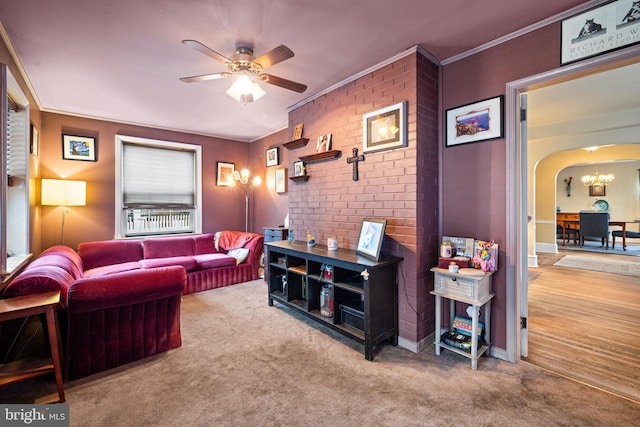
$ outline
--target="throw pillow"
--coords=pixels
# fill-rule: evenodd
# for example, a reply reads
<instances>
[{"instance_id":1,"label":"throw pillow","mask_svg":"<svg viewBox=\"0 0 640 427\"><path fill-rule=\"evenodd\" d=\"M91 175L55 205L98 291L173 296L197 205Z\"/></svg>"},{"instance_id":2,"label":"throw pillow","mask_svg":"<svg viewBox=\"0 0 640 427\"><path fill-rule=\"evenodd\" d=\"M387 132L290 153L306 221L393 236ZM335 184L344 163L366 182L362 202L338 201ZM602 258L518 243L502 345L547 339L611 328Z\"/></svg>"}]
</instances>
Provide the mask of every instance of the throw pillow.
<instances>
[{"instance_id":1,"label":"throw pillow","mask_svg":"<svg viewBox=\"0 0 640 427\"><path fill-rule=\"evenodd\" d=\"M214 234L214 243L216 251L219 251L219 242L220 236L222 232L220 231L219 231Z\"/></svg>"},{"instance_id":2,"label":"throw pillow","mask_svg":"<svg viewBox=\"0 0 640 427\"><path fill-rule=\"evenodd\" d=\"M243 263L248 257L249 253L249 249L247 248L238 248L228 251L227 255L231 256L235 258L236 258L236 265Z\"/></svg>"}]
</instances>

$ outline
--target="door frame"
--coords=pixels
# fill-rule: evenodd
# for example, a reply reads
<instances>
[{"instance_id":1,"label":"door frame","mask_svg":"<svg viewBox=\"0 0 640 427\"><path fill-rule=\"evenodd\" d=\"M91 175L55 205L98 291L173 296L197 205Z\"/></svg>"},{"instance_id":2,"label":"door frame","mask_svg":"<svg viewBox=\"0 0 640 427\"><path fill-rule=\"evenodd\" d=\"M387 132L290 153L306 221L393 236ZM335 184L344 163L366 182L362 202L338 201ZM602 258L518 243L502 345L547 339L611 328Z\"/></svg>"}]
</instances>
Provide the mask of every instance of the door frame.
<instances>
[{"instance_id":1,"label":"door frame","mask_svg":"<svg viewBox=\"0 0 640 427\"><path fill-rule=\"evenodd\" d=\"M523 143L520 133L520 95L534 89L548 86L614 68L640 62L640 45L634 46L514 81L506 83L505 100L506 178L506 191L506 251L507 265L506 270L507 296L506 354L507 360L514 363L524 356L522 349L526 351L527 345L521 342L521 338L527 339L527 334L521 334L521 306L528 306L527 293L522 291L528 284L527 203L527 168L521 164L526 158L526 141Z\"/></svg>"}]
</instances>

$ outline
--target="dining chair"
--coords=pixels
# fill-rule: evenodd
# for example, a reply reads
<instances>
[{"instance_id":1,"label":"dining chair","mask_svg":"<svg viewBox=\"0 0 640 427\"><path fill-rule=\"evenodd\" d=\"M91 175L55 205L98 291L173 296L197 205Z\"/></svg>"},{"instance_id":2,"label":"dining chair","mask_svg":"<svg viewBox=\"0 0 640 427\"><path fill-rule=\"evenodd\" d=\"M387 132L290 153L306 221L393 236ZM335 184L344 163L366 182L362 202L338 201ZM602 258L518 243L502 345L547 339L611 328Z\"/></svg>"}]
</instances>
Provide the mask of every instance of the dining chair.
<instances>
[{"instance_id":1,"label":"dining chair","mask_svg":"<svg viewBox=\"0 0 640 427\"><path fill-rule=\"evenodd\" d=\"M584 242L585 238L600 238L603 247L606 243L606 249L608 249L609 237L609 212L598 212L584 211L579 213L580 231L580 245L584 247Z\"/></svg>"}]
</instances>

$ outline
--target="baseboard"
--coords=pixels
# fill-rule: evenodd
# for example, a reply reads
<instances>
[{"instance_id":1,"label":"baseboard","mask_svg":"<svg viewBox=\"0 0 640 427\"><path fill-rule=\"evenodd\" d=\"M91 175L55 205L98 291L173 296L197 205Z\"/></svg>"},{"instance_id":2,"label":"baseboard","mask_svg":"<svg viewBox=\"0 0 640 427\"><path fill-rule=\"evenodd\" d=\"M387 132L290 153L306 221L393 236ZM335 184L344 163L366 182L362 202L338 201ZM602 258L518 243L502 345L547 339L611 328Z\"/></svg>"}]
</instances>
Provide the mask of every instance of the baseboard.
<instances>
[{"instance_id":1,"label":"baseboard","mask_svg":"<svg viewBox=\"0 0 640 427\"><path fill-rule=\"evenodd\" d=\"M489 355L498 359L509 361L508 359L506 350L501 348L498 348L492 345L489 349Z\"/></svg>"},{"instance_id":2,"label":"baseboard","mask_svg":"<svg viewBox=\"0 0 640 427\"><path fill-rule=\"evenodd\" d=\"M431 348L435 340L435 333L431 333L431 334L418 342L410 341L401 337L398 338L398 346L410 351L414 353L418 353L428 348ZM498 348L492 345L489 349L488 354L489 356L494 357L501 360L509 361L507 355L507 351L502 348Z\"/></svg>"},{"instance_id":3,"label":"baseboard","mask_svg":"<svg viewBox=\"0 0 640 427\"><path fill-rule=\"evenodd\" d=\"M401 337L398 338L398 346L408 350L414 353L418 353L422 351L426 348L430 346L430 344L434 342L435 337L434 332L418 342L410 341Z\"/></svg>"},{"instance_id":4,"label":"baseboard","mask_svg":"<svg viewBox=\"0 0 640 427\"><path fill-rule=\"evenodd\" d=\"M558 252L558 247L557 243L550 244L546 243L537 243L536 242L535 247L536 252L553 253L557 254Z\"/></svg>"},{"instance_id":5,"label":"baseboard","mask_svg":"<svg viewBox=\"0 0 640 427\"><path fill-rule=\"evenodd\" d=\"M528 267L538 267L538 263L537 262L538 258L537 255L529 255L528 258Z\"/></svg>"}]
</instances>

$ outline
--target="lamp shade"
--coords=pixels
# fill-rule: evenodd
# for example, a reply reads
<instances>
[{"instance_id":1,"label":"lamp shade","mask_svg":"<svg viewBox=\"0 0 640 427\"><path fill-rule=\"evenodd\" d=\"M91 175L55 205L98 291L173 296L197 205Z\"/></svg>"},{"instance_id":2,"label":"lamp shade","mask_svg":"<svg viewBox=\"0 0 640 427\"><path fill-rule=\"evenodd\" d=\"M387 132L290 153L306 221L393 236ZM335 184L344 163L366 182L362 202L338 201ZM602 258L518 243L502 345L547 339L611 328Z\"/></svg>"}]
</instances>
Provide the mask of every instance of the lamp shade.
<instances>
[{"instance_id":1,"label":"lamp shade","mask_svg":"<svg viewBox=\"0 0 640 427\"><path fill-rule=\"evenodd\" d=\"M41 205L54 206L86 206L86 181L49 179L42 179L41 184Z\"/></svg>"},{"instance_id":2,"label":"lamp shade","mask_svg":"<svg viewBox=\"0 0 640 427\"><path fill-rule=\"evenodd\" d=\"M237 101L245 103L256 101L267 93L260 87L258 83L253 81L247 75L240 75L226 92L231 97Z\"/></svg>"}]
</instances>

